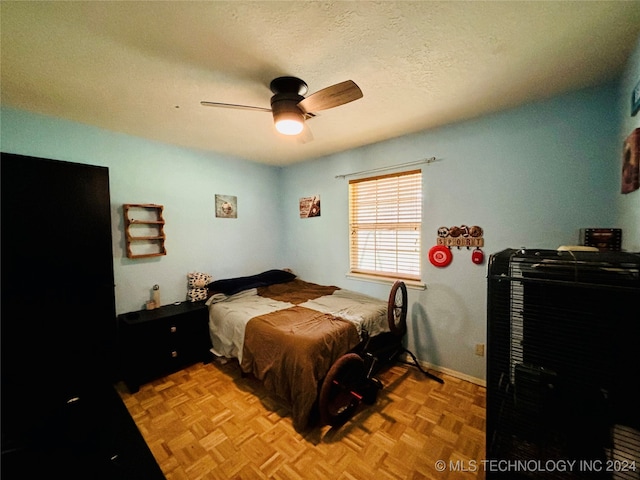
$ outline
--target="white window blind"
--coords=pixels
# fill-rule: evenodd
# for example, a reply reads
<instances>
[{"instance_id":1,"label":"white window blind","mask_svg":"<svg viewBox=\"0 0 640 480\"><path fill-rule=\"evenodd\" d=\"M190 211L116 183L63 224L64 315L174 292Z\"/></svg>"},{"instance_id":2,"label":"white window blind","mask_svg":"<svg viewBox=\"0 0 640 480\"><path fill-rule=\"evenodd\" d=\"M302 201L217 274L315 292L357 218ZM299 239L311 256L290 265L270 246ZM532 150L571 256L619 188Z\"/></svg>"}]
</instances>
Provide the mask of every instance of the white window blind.
<instances>
[{"instance_id":1,"label":"white window blind","mask_svg":"<svg viewBox=\"0 0 640 480\"><path fill-rule=\"evenodd\" d=\"M421 170L409 171L349 181L350 223L350 272L414 280L420 280L422 197L422 179Z\"/></svg>"}]
</instances>

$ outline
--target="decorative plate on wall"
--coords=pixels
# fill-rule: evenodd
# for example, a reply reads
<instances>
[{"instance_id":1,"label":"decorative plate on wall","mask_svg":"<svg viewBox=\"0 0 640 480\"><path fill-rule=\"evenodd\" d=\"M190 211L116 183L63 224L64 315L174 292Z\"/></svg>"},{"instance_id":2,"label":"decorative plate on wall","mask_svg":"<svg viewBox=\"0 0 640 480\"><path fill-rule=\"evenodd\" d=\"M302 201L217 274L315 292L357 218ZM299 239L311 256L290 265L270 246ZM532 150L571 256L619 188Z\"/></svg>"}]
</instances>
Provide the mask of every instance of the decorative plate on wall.
<instances>
[{"instance_id":1,"label":"decorative plate on wall","mask_svg":"<svg viewBox=\"0 0 640 480\"><path fill-rule=\"evenodd\" d=\"M429 252L429 259L432 264L437 267L445 267L451 263L452 259L452 254L449 248L443 245L436 245L431 248Z\"/></svg>"}]
</instances>

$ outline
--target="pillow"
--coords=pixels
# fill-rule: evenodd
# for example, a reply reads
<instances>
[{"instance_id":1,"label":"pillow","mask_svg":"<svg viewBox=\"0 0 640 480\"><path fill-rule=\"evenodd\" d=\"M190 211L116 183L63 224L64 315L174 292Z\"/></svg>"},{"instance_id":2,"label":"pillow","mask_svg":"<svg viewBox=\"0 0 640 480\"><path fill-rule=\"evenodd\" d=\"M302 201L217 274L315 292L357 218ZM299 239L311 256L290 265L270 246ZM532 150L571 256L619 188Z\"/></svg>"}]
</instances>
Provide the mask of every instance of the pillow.
<instances>
[{"instance_id":1,"label":"pillow","mask_svg":"<svg viewBox=\"0 0 640 480\"><path fill-rule=\"evenodd\" d=\"M188 273L188 284L189 288L205 288L207 284L211 283L213 277L206 273L196 272Z\"/></svg>"},{"instance_id":2,"label":"pillow","mask_svg":"<svg viewBox=\"0 0 640 480\"><path fill-rule=\"evenodd\" d=\"M192 288L190 289L189 289L187 294L188 298L189 301L194 302L198 301L207 300L208 294L208 292L206 288Z\"/></svg>"},{"instance_id":3,"label":"pillow","mask_svg":"<svg viewBox=\"0 0 640 480\"><path fill-rule=\"evenodd\" d=\"M207 285L208 292L218 292L228 295L232 295L244 290L281 283L286 283L296 278L296 275L288 271L282 270L269 270L256 275L217 280Z\"/></svg>"},{"instance_id":4,"label":"pillow","mask_svg":"<svg viewBox=\"0 0 640 480\"><path fill-rule=\"evenodd\" d=\"M207 290L206 285L211 282L213 277L206 273L196 272L188 273L188 286L187 299L192 302L207 300Z\"/></svg>"}]
</instances>

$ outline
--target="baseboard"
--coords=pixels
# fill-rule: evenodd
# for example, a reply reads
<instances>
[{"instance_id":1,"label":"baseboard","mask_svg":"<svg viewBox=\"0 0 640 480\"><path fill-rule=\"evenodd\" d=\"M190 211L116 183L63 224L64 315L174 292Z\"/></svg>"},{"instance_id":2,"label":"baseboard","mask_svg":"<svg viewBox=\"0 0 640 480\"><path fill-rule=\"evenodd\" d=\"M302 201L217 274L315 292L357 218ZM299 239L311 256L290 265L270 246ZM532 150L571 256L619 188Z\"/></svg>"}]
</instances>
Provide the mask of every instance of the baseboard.
<instances>
[{"instance_id":1,"label":"baseboard","mask_svg":"<svg viewBox=\"0 0 640 480\"><path fill-rule=\"evenodd\" d=\"M486 380L474 377L461 372L456 371L448 368L436 365L426 362L419 360L420 366L425 369L436 371L459 379L465 381L481 386L486 388ZM412 360L408 354L404 354L404 360L412 364Z\"/></svg>"}]
</instances>

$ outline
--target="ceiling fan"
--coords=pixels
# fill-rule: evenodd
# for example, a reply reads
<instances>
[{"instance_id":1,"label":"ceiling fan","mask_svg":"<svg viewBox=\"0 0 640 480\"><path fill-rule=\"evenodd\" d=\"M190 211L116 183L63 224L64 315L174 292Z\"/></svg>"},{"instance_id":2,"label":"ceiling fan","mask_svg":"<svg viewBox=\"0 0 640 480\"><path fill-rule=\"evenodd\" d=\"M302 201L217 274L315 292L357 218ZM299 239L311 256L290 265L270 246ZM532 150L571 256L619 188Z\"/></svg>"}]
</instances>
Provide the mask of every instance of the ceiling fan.
<instances>
[{"instance_id":1,"label":"ceiling fan","mask_svg":"<svg viewBox=\"0 0 640 480\"><path fill-rule=\"evenodd\" d=\"M299 135L305 128L305 120L315 116L314 112L333 108L353 101L363 97L362 91L353 81L349 80L324 88L306 97L303 96L308 92L308 85L302 80L296 77L288 76L282 76L271 81L269 87L273 94L271 98L271 108L206 101L200 101L201 105L206 106L243 109L267 112L272 112L276 130L285 135Z\"/></svg>"}]
</instances>

